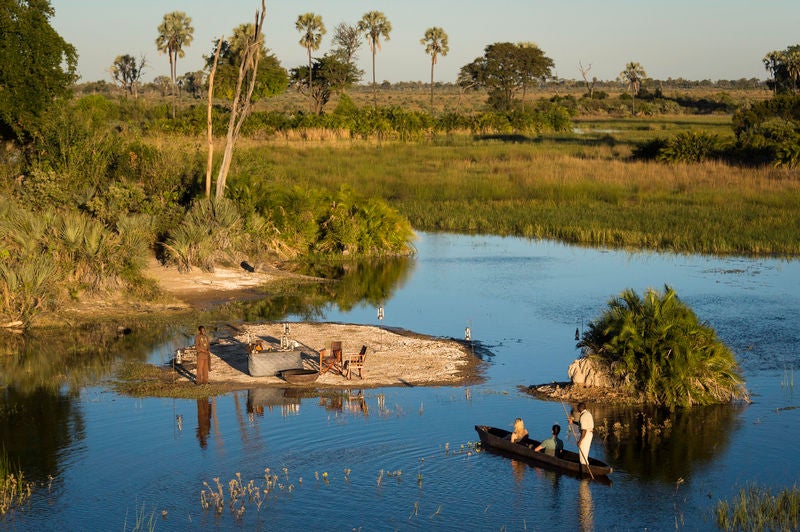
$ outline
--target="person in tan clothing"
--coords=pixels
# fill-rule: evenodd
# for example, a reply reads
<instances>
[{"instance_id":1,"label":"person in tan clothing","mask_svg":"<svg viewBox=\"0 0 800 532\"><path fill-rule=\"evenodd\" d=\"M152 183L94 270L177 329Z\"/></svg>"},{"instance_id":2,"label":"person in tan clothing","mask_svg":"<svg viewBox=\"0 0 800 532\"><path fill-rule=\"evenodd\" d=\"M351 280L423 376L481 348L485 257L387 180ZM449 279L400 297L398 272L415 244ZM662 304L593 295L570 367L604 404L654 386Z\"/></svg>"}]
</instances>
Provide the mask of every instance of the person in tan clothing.
<instances>
[{"instance_id":1,"label":"person in tan clothing","mask_svg":"<svg viewBox=\"0 0 800 532\"><path fill-rule=\"evenodd\" d=\"M205 327L201 325L198 328L198 332L195 336L195 347L197 354L196 379L196 384L207 384L210 367L210 340L206 334Z\"/></svg>"}]
</instances>

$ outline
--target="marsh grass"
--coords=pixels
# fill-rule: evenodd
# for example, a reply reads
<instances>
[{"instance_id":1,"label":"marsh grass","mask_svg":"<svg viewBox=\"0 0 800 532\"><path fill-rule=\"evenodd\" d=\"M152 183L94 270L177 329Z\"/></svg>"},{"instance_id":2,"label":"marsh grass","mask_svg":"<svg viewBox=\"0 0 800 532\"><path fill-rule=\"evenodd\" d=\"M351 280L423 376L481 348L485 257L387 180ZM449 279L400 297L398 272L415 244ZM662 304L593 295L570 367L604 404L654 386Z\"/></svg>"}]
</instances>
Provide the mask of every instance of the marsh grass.
<instances>
[{"instance_id":1,"label":"marsh grass","mask_svg":"<svg viewBox=\"0 0 800 532\"><path fill-rule=\"evenodd\" d=\"M253 146L239 154L236 180L241 183L264 178L278 186L323 187L333 191L343 183L367 196L383 197L402 212L417 230L510 235L613 248L646 249L688 253L794 256L800 254L800 216L796 215L800 199L800 179L772 167L746 168L713 161L668 164L628 160L633 144L631 136L615 140L613 144L596 144L573 135L514 142L463 137L411 143L389 142L378 145L355 141L347 145L305 144ZM709 128L715 131L718 122L711 119ZM681 125L671 122L677 132Z\"/></svg>"},{"instance_id":2,"label":"marsh grass","mask_svg":"<svg viewBox=\"0 0 800 532\"><path fill-rule=\"evenodd\" d=\"M719 501L715 509L716 523L719 528L725 530L742 530L746 531L767 530L797 530L800 525L800 489L796 485L791 488L785 488L774 494L771 488L751 484L741 489L738 494L729 501Z\"/></svg>"},{"instance_id":3,"label":"marsh grass","mask_svg":"<svg viewBox=\"0 0 800 532\"><path fill-rule=\"evenodd\" d=\"M199 385L185 381L179 381L171 366L157 366L140 362L126 361L119 366L111 383L112 388L118 393L132 397L159 397L193 399L197 399L224 394L230 391L229 386L210 384Z\"/></svg>"},{"instance_id":4,"label":"marsh grass","mask_svg":"<svg viewBox=\"0 0 800 532\"><path fill-rule=\"evenodd\" d=\"M146 511L145 504L143 503L140 508L137 502L134 514L134 521L129 530L128 525L128 519L127 512L123 526L123 531L138 532L146 531L148 532L152 532L156 529L155 516L155 511L153 511L147 516Z\"/></svg>"},{"instance_id":5,"label":"marsh grass","mask_svg":"<svg viewBox=\"0 0 800 532\"><path fill-rule=\"evenodd\" d=\"M22 507L29 501L33 491L34 483L25 480L23 471L18 467L12 464L4 448L0 450L0 516L4 516L9 512Z\"/></svg>"}]
</instances>

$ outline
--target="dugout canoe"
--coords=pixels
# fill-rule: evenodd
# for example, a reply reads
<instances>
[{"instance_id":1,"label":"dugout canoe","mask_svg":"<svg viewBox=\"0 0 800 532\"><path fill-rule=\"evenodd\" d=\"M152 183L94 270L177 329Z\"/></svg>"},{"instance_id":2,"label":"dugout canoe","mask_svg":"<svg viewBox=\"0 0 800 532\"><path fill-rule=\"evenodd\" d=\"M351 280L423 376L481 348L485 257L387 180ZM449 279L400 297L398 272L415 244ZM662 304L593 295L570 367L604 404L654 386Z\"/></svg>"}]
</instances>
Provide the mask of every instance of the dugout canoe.
<instances>
[{"instance_id":1,"label":"dugout canoe","mask_svg":"<svg viewBox=\"0 0 800 532\"><path fill-rule=\"evenodd\" d=\"M590 476L585 466L580 464L578 454L564 449L560 457L548 455L543 452L538 452L534 450L541 442L526 437L516 443L512 443L509 438L511 431L483 425L476 425L475 429L478 433L482 446L494 450L498 450L523 459L534 464L577 475ZM613 472L613 468L602 461L595 458L589 457L589 466L594 477L606 477Z\"/></svg>"}]
</instances>

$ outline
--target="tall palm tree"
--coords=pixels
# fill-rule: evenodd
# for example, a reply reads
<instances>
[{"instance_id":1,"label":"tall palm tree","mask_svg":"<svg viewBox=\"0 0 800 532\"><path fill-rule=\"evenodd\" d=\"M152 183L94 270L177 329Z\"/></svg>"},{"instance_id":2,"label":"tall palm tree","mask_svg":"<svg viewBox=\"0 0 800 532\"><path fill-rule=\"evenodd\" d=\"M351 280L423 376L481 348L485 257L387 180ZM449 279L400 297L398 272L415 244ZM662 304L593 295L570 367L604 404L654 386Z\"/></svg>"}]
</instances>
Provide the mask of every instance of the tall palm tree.
<instances>
[{"instance_id":1,"label":"tall palm tree","mask_svg":"<svg viewBox=\"0 0 800 532\"><path fill-rule=\"evenodd\" d=\"M640 87L647 74L641 65L637 62L629 62L619 76L621 80L625 83L631 92L632 100L632 114L635 114L635 95L638 94Z\"/></svg>"},{"instance_id":2,"label":"tall palm tree","mask_svg":"<svg viewBox=\"0 0 800 532\"><path fill-rule=\"evenodd\" d=\"M376 78L375 69L375 58L377 50L381 50L380 39L382 36L386 41L390 40L389 35L392 29L391 24L382 12L376 11L370 11L363 15L357 26L358 30L365 34L368 43L372 54L372 72L373 98L375 107L377 107Z\"/></svg>"},{"instance_id":3,"label":"tall palm tree","mask_svg":"<svg viewBox=\"0 0 800 532\"><path fill-rule=\"evenodd\" d=\"M301 34L300 45L306 48L308 57L309 93L310 97L313 92L312 77L312 59L311 54L312 50L318 50L322 40L322 36L326 33L326 29L320 15L309 12L298 16L296 23L296 28ZM313 98L312 101L311 99L313 108Z\"/></svg>"},{"instance_id":4,"label":"tall palm tree","mask_svg":"<svg viewBox=\"0 0 800 532\"><path fill-rule=\"evenodd\" d=\"M798 88L797 83L800 76L800 49L794 49L783 55L787 73L792 82L792 88L795 93Z\"/></svg>"},{"instance_id":5,"label":"tall palm tree","mask_svg":"<svg viewBox=\"0 0 800 532\"><path fill-rule=\"evenodd\" d=\"M762 60L766 69L773 79L772 90L773 88L773 93L777 93L780 66L784 63L784 54L780 51L770 51Z\"/></svg>"},{"instance_id":6,"label":"tall palm tree","mask_svg":"<svg viewBox=\"0 0 800 532\"><path fill-rule=\"evenodd\" d=\"M434 67L437 62L439 55L446 56L449 51L448 36L442 28L438 27L433 27L426 30L424 36L419 42L425 46L425 52L431 56L431 78L430 97L431 113L433 113L434 72Z\"/></svg>"},{"instance_id":7,"label":"tall palm tree","mask_svg":"<svg viewBox=\"0 0 800 532\"><path fill-rule=\"evenodd\" d=\"M184 57L185 53L183 47L188 47L192 41L194 29L191 25L191 18L187 16L185 12L177 11L165 14L162 22L158 27L159 34L156 40L156 45L159 52L168 54L170 66L170 75L173 87L172 96L172 112L173 120L175 117L175 99L177 75L177 71L176 66L178 57Z\"/></svg>"}]
</instances>

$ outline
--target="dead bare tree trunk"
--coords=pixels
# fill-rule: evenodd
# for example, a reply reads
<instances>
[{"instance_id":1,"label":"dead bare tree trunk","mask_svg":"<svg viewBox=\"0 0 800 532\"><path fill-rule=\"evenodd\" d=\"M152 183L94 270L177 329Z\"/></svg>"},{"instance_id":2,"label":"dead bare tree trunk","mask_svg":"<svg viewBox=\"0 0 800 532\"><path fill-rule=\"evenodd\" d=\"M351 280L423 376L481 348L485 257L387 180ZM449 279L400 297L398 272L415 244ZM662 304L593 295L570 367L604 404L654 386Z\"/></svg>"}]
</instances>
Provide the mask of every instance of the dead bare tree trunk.
<instances>
[{"instance_id":1,"label":"dead bare tree trunk","mask_svg":"<svg viewBox=\"0 0 800 532\"><path fill-rule=\"evenodd\" d=\"M213 153L214 149L213 138L212 111L214 80L224 36L221 36L218 42L213 64L209 77L208 101L207 116L207 130L208 152L207 162L206 183L205 192L206 198L210 198L211 192L211 178L213 162Z\"/></svg>"},{"instance_id":2,"label":"dead bare tree trunk","mask_svg":"<svg viewBox=\"0 0 800 532\"><path fill-rule=\"evenodd\" d=\"M262 8L260 13L256 10L255 17L254 35L250 37L243 51L229 121L223 158L217 179L215 197L220 198L224 197L227 175L231 164L233 149L243 123L250 111L252 94L255 86L261 45L260 39L265 15L265 0L261 0ZM247 83L246 95L242 95L244 83Z\"/></svg>"},{"instance_id":3,"label":"dead bare tree trunk","mask_svg":"<svg viewBox=\"0 0 800 532\"><path fill-rule=\"evenodd\" d=\"M582 63L579 60L579 64L578 68L586 85L589 95L590 100L593 98L593 94L596 78L593 78L593 81L590 83L588 79L588 74L593 66L590 63L588 67L583 67Z\"/></svg>"}]
</instances>

